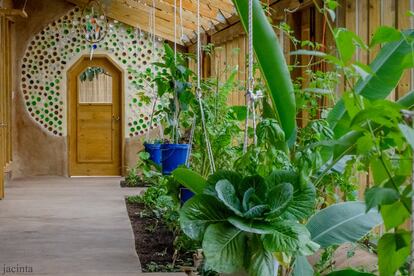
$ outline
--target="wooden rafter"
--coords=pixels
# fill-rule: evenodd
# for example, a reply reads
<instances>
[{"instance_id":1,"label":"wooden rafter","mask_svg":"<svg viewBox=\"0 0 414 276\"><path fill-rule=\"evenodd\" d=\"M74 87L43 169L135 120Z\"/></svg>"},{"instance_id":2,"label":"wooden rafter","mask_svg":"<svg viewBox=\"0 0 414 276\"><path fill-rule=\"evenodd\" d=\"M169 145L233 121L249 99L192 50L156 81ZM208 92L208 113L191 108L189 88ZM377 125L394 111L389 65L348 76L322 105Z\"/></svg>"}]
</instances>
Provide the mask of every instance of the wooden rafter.
<instances>
[{"instance_id":1,"label":"wooden rafter","mask_svg":"<svg viewBox=\"0 0 414 276\"><path fill-rule=\"evenodd\" d=\"M152 4L152 0L112 0L107 8L109 17L129 25L140 28L147 32L152 32L149 29L149 16ZM227 19L234 15L235 10L231 0L201 0L200 7L200 21L202 30L208 33L217 31L216 25L224 26L230 22ZM177 43L182 45L191 42L197 29L197 0L182 0L183 34L181 31L179 12L179 8L177 7ZM167 40L174 41L174 6L175 0L156 0L156 9L155 13L156 19L156 27L155 34ZM82 7L83 5L87 4L89 0L67 0L67 1ZM182 36L186 37L186 41L180 41ZM176 0L177 5L179 5L180 0Z\"/></svg>"},{"instance_id":2,"label":"wooden rafter","mask_svg":"<svg viewBox=\"0 0 414 276\"><path fill-rule=\"evenodd\" d=\"M130 8L125 5L115 1L111 1L111 3L108 9L108 16L114 19L131 26L139 28L147 32L153 31L149 29L149 13L139 9ZM171 23L163 19L157 18L157 24L155 32L156 35L165 39L172 41L174 40L173 26L171 26ZM66 0L81 7L89 2L87 0ZM176 42L180 44L179 40Z\"/></svg>"}]
</instances>

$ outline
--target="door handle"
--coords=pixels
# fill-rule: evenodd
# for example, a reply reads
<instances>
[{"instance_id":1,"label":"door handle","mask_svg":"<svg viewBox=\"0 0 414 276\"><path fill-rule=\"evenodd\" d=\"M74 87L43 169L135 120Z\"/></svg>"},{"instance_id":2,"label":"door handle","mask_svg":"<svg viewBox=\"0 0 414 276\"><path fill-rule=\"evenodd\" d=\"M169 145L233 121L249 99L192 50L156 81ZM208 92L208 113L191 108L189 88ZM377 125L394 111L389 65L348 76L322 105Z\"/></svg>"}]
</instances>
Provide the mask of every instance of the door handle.
<instances>
[{"instance_id":1,"label":"door handle","mask_svg":"<svg viewBox=\"0 0 414 276\"><path fill-rule=\"evenodd\" d=\"M0 128L4 128L8 126L8 124L6 124L0 123Z\"/></svg>"},{"instance_id":2,"label":"door handle","mask_svg":"<svg viewBox=\"0 0 414 276\"><path fill-rule=\"evenodd\" d=\"M115 121L119 121L120 120L120 116L118 116L112 115L113 120Z\"/></svg>"}]
</instances>

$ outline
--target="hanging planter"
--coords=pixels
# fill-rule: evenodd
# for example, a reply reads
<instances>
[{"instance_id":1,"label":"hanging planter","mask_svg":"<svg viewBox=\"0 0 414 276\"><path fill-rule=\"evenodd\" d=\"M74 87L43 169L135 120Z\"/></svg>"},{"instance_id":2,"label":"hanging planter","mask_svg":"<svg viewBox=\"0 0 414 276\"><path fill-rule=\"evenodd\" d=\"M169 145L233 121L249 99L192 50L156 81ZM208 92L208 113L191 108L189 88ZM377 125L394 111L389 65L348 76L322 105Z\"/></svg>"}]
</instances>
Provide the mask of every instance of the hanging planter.
<instances>
[{"instance_id":1,"label":"hanging planter","mask_svg":"<svg viewBox=\"0 0 414 276\"><path fill-rule=\"evenodd\" d=\"M190 147L190 144L161 144L162 173L165 175L170 175L174 170L180 166L187 164Z\"/></svg>"},{"instance_id":2,"label":"hanging planter","mask_svg":"<svg viewBox=\"0 0 414 276\"><path fill-rule=\"evenodd\" d=\"M144 143L145 150L148 154L149 152L150 157L149 159L158 165L161 165L161 144L159 143Z\"/></svg>"}]
</instances>

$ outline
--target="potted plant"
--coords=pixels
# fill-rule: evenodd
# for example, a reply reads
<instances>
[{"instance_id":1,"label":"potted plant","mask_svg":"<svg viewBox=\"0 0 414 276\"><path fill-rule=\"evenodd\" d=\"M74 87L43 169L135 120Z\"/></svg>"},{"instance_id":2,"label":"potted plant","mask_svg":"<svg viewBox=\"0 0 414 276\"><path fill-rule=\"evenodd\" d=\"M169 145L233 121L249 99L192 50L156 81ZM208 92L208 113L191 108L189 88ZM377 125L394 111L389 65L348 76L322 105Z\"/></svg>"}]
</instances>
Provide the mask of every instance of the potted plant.
<instances>
[{"instance_id":1,"label":"potted plant","mask_svg":"<svg viewBox=\"0 0 414 276\"><path fill-rule=\"evenodd\" d=\"M181 132L181 127L184 125L182 121L184 114L190 111L190 102L194 99L194 95L191 90L192 86L189 78L194 74L187 66L186 58L181 53L175 53L168 44L165 43L163 61L154 63L154 65L158 71L153 80L157 87L157 94L159 98L168 99L168 104L156 112L156 114L162 113L167 124L164 133L170 136L170 141L161 145L161 157L162 171L164 175L170 175L175 168L186 164L189 156L190 146L185 140Z\"/></svg>"}]
</instances>

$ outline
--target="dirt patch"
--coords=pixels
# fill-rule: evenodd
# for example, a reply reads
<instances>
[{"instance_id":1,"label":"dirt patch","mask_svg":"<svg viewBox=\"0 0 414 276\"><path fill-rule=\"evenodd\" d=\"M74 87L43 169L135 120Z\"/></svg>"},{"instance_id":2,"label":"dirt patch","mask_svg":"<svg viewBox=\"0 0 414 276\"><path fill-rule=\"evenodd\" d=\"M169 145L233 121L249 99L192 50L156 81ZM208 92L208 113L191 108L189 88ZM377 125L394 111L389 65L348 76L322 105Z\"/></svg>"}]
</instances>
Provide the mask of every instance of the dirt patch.
<instances>
[{"instance_id":1,"label":"dirt patch","mask_svg":"<svg viewBox=\"0 0 414 276\"><path fill-rule=\"evenodd\" d=\"M122 180L121 179L120 184L121 188L138 188L147 187L151 186L149 184L144 182L140 182L135 185L132 185L127 182L128 181Z\"/></svg>"},{"instance_id":2,"label":"dirt patch","mask_svg":"<svg viewBox=\"0 0 414 276\"><path fill-rule=\"evenodd\" d=\"M135 238L136 251L140 260L143 272L164 272L181 271L180 267L192 265L192 253L180 254L181 257L174 261L174 243L175 237L173 232L161 221L152 216L150 211L145 208L144 204L138 203L130 203L126 202L128 213L132 226Z\"/></svg>"}]
</instances>

